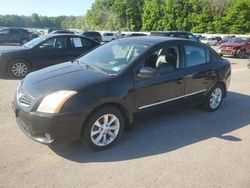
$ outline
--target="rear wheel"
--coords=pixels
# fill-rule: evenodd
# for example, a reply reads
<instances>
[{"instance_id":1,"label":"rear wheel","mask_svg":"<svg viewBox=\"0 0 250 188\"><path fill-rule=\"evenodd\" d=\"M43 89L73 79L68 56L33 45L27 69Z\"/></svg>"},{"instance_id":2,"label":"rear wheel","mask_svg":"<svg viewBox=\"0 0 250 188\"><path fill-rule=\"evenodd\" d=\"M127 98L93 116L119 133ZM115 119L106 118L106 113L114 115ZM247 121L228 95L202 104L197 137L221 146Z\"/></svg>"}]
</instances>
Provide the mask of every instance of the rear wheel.
<instances>
[{"instance_id":1,"label":"rear wheel","mask_svg":"<svg viewBox=\"0 0 250 188\"><path fill-rule=\"evenodd\" d=\"M206 110L211 111L216 111L220 106L223 100L223 97L225 93L225 89L224 88L221 84L216 84L218 85L215 85L207 95L205 101L204 105Z\"/></svg>"},{"instance_id":2,"label":"rear wheel","mask_svg":"<svg viewBox=\"0 0 250 188\"><path fill-rule=\"evenodd\" d=\"M104 150L112 146L113 145L122 137L124 129L124 122L125 124L124 118L120 111L112 106L105 106L96 111L89 117L82 130L82 135L81 140L84 145L93 150L100 151L100 150Z\"/></svg>"},{"instance_id":3,"label":"rear wheel","mask_svg":"<svg viewBox=\"0 0 250 188\"><path fill-rule=\"evenodd\" d=\"M21 60L22 59L18 60L14 60L9 63L8 68L8 72L10 76L17 78L22 78L26 76L31 70L29 63L28 64L25 60Z\"/></svg>"}]
</instances>

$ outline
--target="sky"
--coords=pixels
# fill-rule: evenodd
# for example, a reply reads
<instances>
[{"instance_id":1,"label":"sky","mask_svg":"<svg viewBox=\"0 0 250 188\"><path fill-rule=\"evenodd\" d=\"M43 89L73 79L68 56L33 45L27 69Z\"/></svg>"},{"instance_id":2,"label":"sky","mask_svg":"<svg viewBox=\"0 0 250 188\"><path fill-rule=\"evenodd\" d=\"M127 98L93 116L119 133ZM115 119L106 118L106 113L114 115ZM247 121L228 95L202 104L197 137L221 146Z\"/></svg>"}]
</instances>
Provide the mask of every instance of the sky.
<instances>
[{"instance_id":1,"label":"sky","mask_svg":"<svg viewBox=\"0 0 250 188\"><path fill-rule=\"evenodd\" d=\"M94 0L0 0L0 15L12 14L29 16L33 13L38 13L39 15L46 16L50 16L71 15L75 16L84 15L89 8L90 10L92 3L96 1Z\"/></svg>"}]
</instances>

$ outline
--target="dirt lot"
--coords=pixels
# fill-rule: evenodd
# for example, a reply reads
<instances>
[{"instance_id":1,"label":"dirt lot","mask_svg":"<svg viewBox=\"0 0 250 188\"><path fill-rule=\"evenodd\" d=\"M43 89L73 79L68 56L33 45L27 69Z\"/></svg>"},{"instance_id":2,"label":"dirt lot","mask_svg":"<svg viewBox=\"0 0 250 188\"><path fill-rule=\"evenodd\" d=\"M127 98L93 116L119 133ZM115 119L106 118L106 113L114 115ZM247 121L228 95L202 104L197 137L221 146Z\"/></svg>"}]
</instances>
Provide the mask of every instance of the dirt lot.
<instances>
[{"instance_id":1,"label":"dirt lot","mask_svg":"<svg viewBox=\"0 0 250 188\"><path fill-rule=\"evenodd\" d=\"M219 111L212 113L205 112L196 107L191 108L138 123L133 131L126 133L120 143L105 152L96 152L88 151L77 142L64 147L51 148L28 139L17 127L11 107L11 102L19 81L6 78L0 79L0 187L86 187L181 187L199 188L204 187L236 187L250 188L250 70L246 67L249 60L230 58L232 65L233 75L229 93Z\"/></svg>"}]
</instances>

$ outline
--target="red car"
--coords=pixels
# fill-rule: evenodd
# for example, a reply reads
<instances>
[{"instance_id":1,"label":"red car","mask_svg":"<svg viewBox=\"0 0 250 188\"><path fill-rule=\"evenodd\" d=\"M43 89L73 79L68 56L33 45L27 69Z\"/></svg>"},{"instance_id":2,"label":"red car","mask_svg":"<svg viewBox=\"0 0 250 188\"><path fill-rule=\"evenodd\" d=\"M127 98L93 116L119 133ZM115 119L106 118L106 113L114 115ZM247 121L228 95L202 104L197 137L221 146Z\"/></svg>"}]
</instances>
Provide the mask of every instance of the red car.
<instances>
[{"instance_id":1,"label":"red car","mask_svg":"<svg viewBox=\"0 0 250 188\"><path fill-rule=\"evenodd\" d=\"M219 53L222 55L228 55L237 56L241 58L245 57L248 54L250 54L250 38L243 38L235 37L230 39L225 43L221 44L221 46L219 48Z\"/></svg>"}]
</instances>

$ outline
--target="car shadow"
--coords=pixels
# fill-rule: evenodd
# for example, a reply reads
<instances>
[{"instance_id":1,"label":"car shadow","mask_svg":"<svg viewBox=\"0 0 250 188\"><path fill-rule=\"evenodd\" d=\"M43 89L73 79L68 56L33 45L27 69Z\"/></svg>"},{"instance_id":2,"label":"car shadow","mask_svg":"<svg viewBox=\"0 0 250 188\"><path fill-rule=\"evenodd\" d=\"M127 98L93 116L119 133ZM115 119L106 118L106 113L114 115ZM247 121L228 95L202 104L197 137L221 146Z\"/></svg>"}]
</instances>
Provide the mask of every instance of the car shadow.
<instances>
[{"instance_id":1,"label":"car shadow","mask_svg":"<svg viewBox=\"0 0 250 188\"><path fill-rule=\"evenodd\" d=\"M0 43L0 46L3 47L7 47L16 46L20 46L20 44L18 43Z\"/></svg>"},{"instance_id":2,"label":"car shadow","mask_svg":"<svg viewBox=\"0 0 250 188\"><path fill-rule=\"evenodd\" d=\"M0 74L0 79L5 80L22 80L22 78L16 78L9 76L6 74L7 75Z\"/></svg>"},{"instance_id":3,"label":"car shadow","mask_svg":"<svg viewBox=\"0 0 250 188\"><path fill-rule=\"evenodd\" d=\"M177 112L172 113L162 116L149 119L135 124L134 131L126 132L122 140L110 149L100 152L91 151L82 146L79 142L75 142L69 145L60 147L52 147L51 149L60 156L69 160L81 163L96 162L107 162L128 160L151 156L169 152L211 138L216 138L231 142L240 142L241 138L231 135L230 132L234 131L250 124L250 96L244 95L239 93L229 92L227 97L219 110L211 113L203 111L196 107L187 108Z\"/></svg>"}]
</instances>

